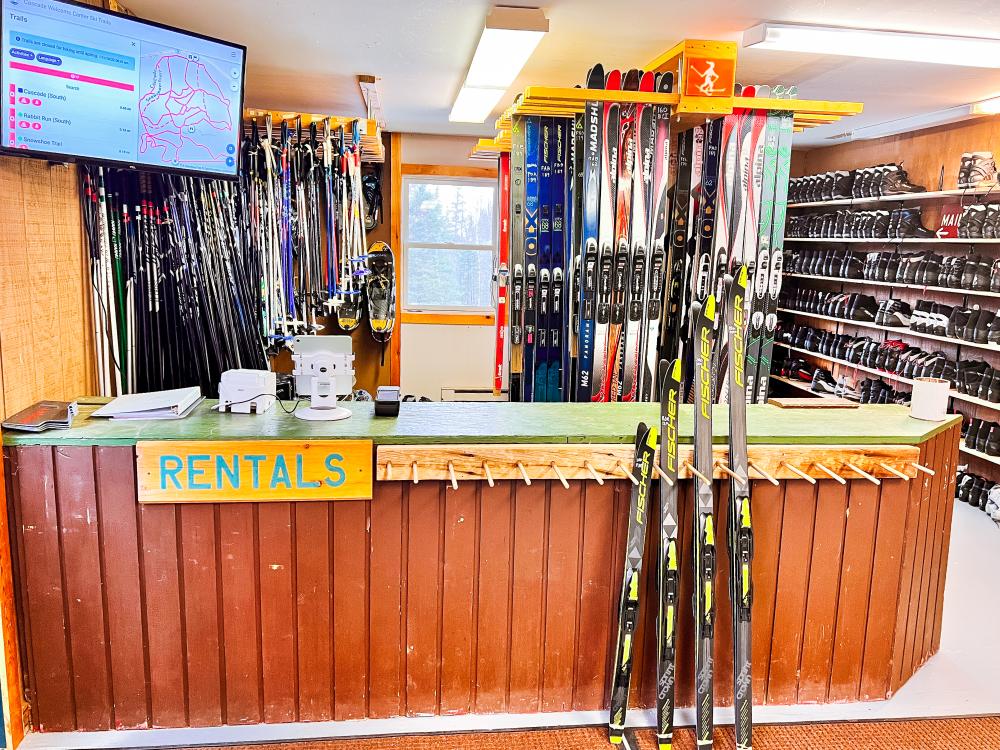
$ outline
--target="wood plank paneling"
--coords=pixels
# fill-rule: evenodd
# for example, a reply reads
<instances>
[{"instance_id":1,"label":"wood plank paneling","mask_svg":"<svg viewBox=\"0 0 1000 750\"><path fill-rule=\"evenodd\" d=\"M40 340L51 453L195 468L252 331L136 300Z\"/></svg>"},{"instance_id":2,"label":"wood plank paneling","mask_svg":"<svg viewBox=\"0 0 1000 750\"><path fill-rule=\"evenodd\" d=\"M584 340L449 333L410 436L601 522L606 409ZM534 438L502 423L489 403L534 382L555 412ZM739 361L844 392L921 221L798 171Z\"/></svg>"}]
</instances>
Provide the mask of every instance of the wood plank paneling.
<instances>
[{"instance_id":1,"label":"wood plank paneling","mask_svg":"<svg viewBox=\"0 0 1000 750\"><path fill-rule=\"evenodd\" d=\"M299 721L322 721L333 717L333 655L331 601L331 553L330 504L308 502L293 504L296 534L296 597L299 689Z\"/></svg>"},{"instance_id":2,"label":"wood plank paneling","mask_svg":"<svg viewBox=\"0 0 1000 750\"><path fill-rule=\"evenodd\" d=\"M946 456L942 469L947 481L947 486L942 489L942 500L946 505L945 522L941 537L941 548L939 554L938 578L935 596L934 620L930 648L932 654L937 652L940 645L946 575L950 546L953 516L953 508L957 477L956 469L960 461L958 446L958 435L961 430L957 427L951 430L952 434L942 438L946 447Z\"/></svg>"},{"instance_id":3,"label":"wood plank paneling","mask_svg":"<svg viewBox=\"0 0 1000 750\"><path fill-rule=\"evenodd\" d=\"M294 517L293 505L287 503L262 503L257 508L258 522L261 640L261 673L264 721L273 723L296 721L298 717L297 610Z\"/></svg>"},{"instance_id":4,"label":"wood plank paneling","mask_svg":"<svg viewBox=\"0 0 1000 750\"><path fill-rule=\"evenodd\" d=\"M863 700L883 700L890 689L891 658L901 575L908 495L907 489L902 480L884 480L881 488L872 572L871 590L864 645L860 690L859 697Z\"/></svg>"},{"instance_id":5,"label":"wood plank paneling","mask_svg":"<svg viewBox=\"0 0 1000 750\"><path fill-rule=\"evenodd\" d=\"M608 616L613 606L612 599L611 565L612 549L608 543L613 535L616 483L606 482L603 486L587 482L584 491L584 514L581 550L581 588L579 594L579 620L578 643L588 645L577 652L574 708L578 710L592 710L604 707L608 682L606 655L600 646L593 645L609 643L610 634Z\"/></svg>"},{"instance_id":6,"label":"wood plank paneling","mask_svg":"<svg viewBox=\"0 0 1000 750\"><path fill-rule=\"evenodd\" d=\"M180 524L180 557L181 561L184 623L189 714L188 719L192 726L214 726L227 721L223 704L222 647L219 635L219 624L222 611L217 575L218 565L216 510L212 505L192 505L178 506L177 511Z\"/></svg>"},{"instance_id":7,"label":"wood plank paneling","mask_svg":"<svg viewBox=\"0 0 1000 750\"><path fill-rule=\"evenodd\" d=\"M580 584L580 562L583 500L586 482L572 481L568 490L556 482L550 483L549 528L545 585L544 659L543 667L542 711L567 711L573 708L574 675L576 656L578 617L578 595Z\"/></svg>"},{"instance_id":8,"label":"wood plank paneling","mask_svg":"<svg viewBox=\"0 0 1000 750\"><path fill-rule=\"evenodd\" d=\"M106 729L112 726L110 706L110 678L108 673L105 613L101 579L100 538L97 532L98 518L92 447L60 447L53 450L55 478L59 511L63 574L77 718L78 725Z\"/></svg>"},{"instance_id":9,"label":"wood plank paneling","mask_svg":"<svg viewBox=\"0 0 1000 750\"><path fill-rule=\"evenodd\" d=\"M400 646L405 640L406 582L405 561L407 557L408 519L406 508L406 485L399 482L375 483L374 497L370 506L369 658L369 711L372 718L381 718L403 715L405 711L405 698L406 650Z\"/></svg>"},{"instance_id":10,"label":"wood plank paneling","mask_svg":"<svg viewBox=\"0 0 1000 750\"><path fill-rule=\"evenodd\" d=\"M796 701L797 681L803 635L813 540L817 487L800 480L786 484L780 547L780 560L774 602L774 620L767 690L767 703L790 704Z\"/></svg>"},{"instance_id":11,"label":"wood plank paneling","mask_svg":"<svg viewBox=\"0 0 1000 750\"><path fill-rule=\"evenodd\" d=\"M136 501L135 466L130 450L97 446L94 450L96 483L99 489L97 499L103 555L103 578L107 612L112 690L114 729L145 728L149 723L146 698L147 657L143 645L143 603L141 594Z\"/></svg>"},{"instance_id":12,"label":"wood plank paneling","mask_svg":"<svg viewBox=\"0 0 1000 750\"><path fill-rule=\"evenodd\" d=\"M333 578L335 720L364 718L367 714L368 688L368 600L368 551L370 547L368 536L369 501L351 500L331 504L334 519ZM390 616L390 622L398 622L398 616Z\"/></svg>"},{"instance_id":13,"label":"wood plank paneling","mask_svg":"<svg viewBox=\"0 0 1000 750\"><path fill-rule=\"evenodd\" d=\"M173 506L144 505L139 508L141 529L143 576L146 607L146 637L149 656L151 724L158 727L182 726L187 723L186 649L184 644L183 603L181 593L177 520L177 509Z\"/></svg>"},{"instance_id":14,"label":"wood plank paneling","mask_svg":"<svg viewBox=\"0 0 1000 750\"><path fill-rule=\"evenodd\" d=\"M752 620L752 650L753 694L756 702L766 702L768 674L769 673L775 610L774 604L777 579L785 494L787 488L797 483L808 484L803 480L792 480L777 487L767 482L757 482L753 484L751 497L754 540Z\"/></svg>"},{"instance_id":15,"label":"wood plank paneling","mask_svg":"<svg viewBox=\"0 0 1000 750\"><path fill-rule=\"evenodd\" d=\"M499 481L494 488L481 484L478 590L475 710L479 713L495 713L504 711L507 706L510 660L513 517L513 501L515 483L511 481Z\"/></svg>"},{"instance_id":16,"label":"wood plank paneling","mask_svg":"<svg viewBox=\"0 0 1000 750\"><path fill-rule=\"evenodd\" d=\"M539 711L541 691L541 674L543 666L544 585L548 528L546 524L549 482L534 481L530 486L519 486L515 498L512 615L509 710L514 713Z\"/></svg>"},{"instance_id":17,"label":"wood plank paneling","mask_svg":"<svg viewBox=\"0 0 1000 750\"><path fill-rule=\"evenodd\" d=\"M225 700L226 720L227 724L246 724L259 723L262 719L262 690L259 665L261 640L259 620L257 577L258 567L255 557L255 511L264 504L237 503L218 506L219 580L221 585L222 637L224 649Z\"/></svg>"},{"instance_id":18,"label":"wood plank paneling","mask_svg":"<svg viewBox=\"0 0 1000 750\"><path fill-rule=\"evenodd\" d=\"M939 598L942 580L941 569L947 565L946 556L949 548L951 519L955 500L953 484L956 476L955 466L957 461L953 440L949 441L952 435L938 435L935 440L941 442L941 470L935 476L933 503L936 511L936 520L933 527L934 536L931 540L930 563L926 585L927 590L926 613L921 642L921 651L925 660L937 650L934 644L934 629L940 621L940 605ZM954 427L950 432L956 432Z\"/></svg>"},{"instance_id":19,"label":"wood plank paneling","mask_svg":"<svg viewBox=\"0 0 1000 750\"><path fill-rule=\"evenodd\" d=\"M32 673L35 692L35 720L42 731L68 731L76 728L74 691L62 573L63 568L59 540L59 522L54 481L53 448L46 446L35 446L17 449L18 459L13 477L17 482L20 502L21 539L27 596L24 604L30 619L32 639L31 662L27 667Z\"/></svg>"},{"instance_id":20,"label":"wood plank paneling","mask_svg":"<svg viewBox=\"0 0 1000 750\"><path fill-rule=\"evenodd\" d=\"M477 483L461 482L457 490L447 489L444 499L444 557L442 587L441 690L441 714L464 714L471 710L475 663L476 634L475 629L476 585L479 509Z\"/></svg>"},{"instance_id":21,"label":"wood plank paneling","mask_svg":"<svg viewBox=\"0 0 1000 750\"><path fill-rule=\"evenodd\" d=\"M849 480L847 523L842 559L834 649L830 676L829 701L857 700L859 694L866 628L869 609L879 503L880 487L866 480Z\"/></svg>"},{"instance_id":22,"label":"wood plank paneling","mask_svg":"<svg viewBox=\"0 0 1000 750\"><path fill-rule=\"evenodd\" d=\"M843 544L846 525L848 488L833 481L818 483L816 514L803 635L797 698L797 703L822 703L827 699L838 610Z\"/></svg>"},{"instance_id":23,"label":"wood plank paneling","mask_svg":"<svg viewBox=\"0 0 1000 750\"><path fill-rule=\"evenodd\" d=\"M23 600L29 684L36 687L35 718L40 727L175 726L467 712L604 709L617 611L631 484L572 482L569 491L552 481L460 484L458 492L441 482L379 482L373 501L169 506L136 506L133 448L21 448L12 449L17 552L27 594ZM845 487L829 482L754 483L754 681L756 702L786 703L884 697L896 678L896 651L922 661L933 643L942 568L916 560L918 548L934 555L949 519L948 478L935 490L921 482L886 481L880 489L859 479ZM654 704L657 528L656 500L651 505L632 696L633 706ZM691 705L692 628L685 604L691 600L691 482L680 485L679 522L683 570L678 625L677 704ZM716 701L731 702L732 681L726 575L728 549L719 547ZM928 583L922 629L918 627L920 582L906 581L907 552ZM956 458L953 434L928 447L925 464ZM940 502L939 516L913 545L921 503ZM718 539L725 539L726 491L719 487ZM81 664L92 664L94 679L81 689ZM922 639L918 646L900 641L901 631ZM69 603L83 592L90 608Z\"/></svg>"},{"instance_id":24,"label":"wood plank paneling","mask_svg":"<svg viewBox=\"0 0 1000 750\"><path fill-rule=\"evenodd\" d=\"M442 553L442 524L443 512L441 497L445 484L436 482L423 482L418 485L408 485L408 536L406 630L406 668L407 688L406 703L407 715L431 715L438 711L439 702L440 630L441 626L440 581L443 566Z\"/></svg>"}]
</instances>

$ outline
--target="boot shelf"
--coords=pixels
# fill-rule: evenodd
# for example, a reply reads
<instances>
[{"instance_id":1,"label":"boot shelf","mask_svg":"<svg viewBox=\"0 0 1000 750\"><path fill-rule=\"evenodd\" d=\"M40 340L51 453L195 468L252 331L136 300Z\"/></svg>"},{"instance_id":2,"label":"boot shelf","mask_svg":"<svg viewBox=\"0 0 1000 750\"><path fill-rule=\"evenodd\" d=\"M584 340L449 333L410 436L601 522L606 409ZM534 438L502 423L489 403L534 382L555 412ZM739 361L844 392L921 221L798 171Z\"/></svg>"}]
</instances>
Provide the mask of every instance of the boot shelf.
<instances>
[{"instance_id":1,"label":"boot shelf","mask_svg":"<svg viewBox=\"0 0 1000 750\"><path fill-rule=\"evenodd\" d=\"M856 244L881 245L892 245L904 243L911 244L957 244L961 245L982 244L1000 244L1000 239L988 239L974 238L970 239L954 238L906 238L902 239L882 238L800 238L786 237L785 242L807 243Z\"/></svg>"},{"instance_id":2,"label":"boot shelf","mask_svg":"<svg viewBox=\"0 0 1000 750\"><path fill-rule=\"evenodd\" d=\"M964 439L960 444L959 448L960 452L979 459L990 462L994 464L1000 465L1000 457L990 455L986 453L977 450L966 445Z\"/></svg>"},{"instance_id":3,"label":"boot shelf","mask_svg":"<svg viewBox=\"0 0 1000 750\"><path fill-rule=\"evenodd\" d=\"M912 289L924 292L949 293L961 296L967 295L977 297L1000 298L1000 292L966 290L968 289L891 282L835 277L787 272L782 273L783 278L796 278L866 286L879 286L902 289Z\"/></svg>"},{"instance_id":4,"label":"boot shelf","mask_svg":"<svg viewBox=\"0 0 1000 750\"><path fill-rule=\"evenodd\" d=\"M892 382L912 385L914 380L885 371L869 367L802 348L793 346L780 341L775 341L774 345L790 351L807 355L834 364L838 364L851 369L871 374L888 380ZM995 403L952 390L948 392L950 398L979 406L996 411L1000 411L1000 403Z\"/></svg>"},{"instance_id":5,"label":"boot shelf","mask_svg":"<svg viewBox=\"0 0 1000 750\"><path fill-rule=\"evenodd\" d=\"M779 307L777 311L781 313L859 327L864 328L889 332L907 336L938 341L962 347L972 347L989 351L1000 352L1000 346L993 344L985 344L967 341L950 337L918 332L905 327L892 327L868 322L845 319L792 309Z\"/></svg>"},{"instance_id":6,"label":"boot shelf","mask_svg":"<svg viewBox=\"0 0 1000 750\"><path fill-rule=\"evenodd\" d=\"M935 200L945 200L949 198L959 198L991 195L996 199L1000 200L1000 193L996 192L997 186L977 188L963 188L907 194L862 198L836 199L824 201L789 203L786 208L818 208L840 206L852 206L869 205L883 203L893 203Z\"/></svg>"}]
</instances>

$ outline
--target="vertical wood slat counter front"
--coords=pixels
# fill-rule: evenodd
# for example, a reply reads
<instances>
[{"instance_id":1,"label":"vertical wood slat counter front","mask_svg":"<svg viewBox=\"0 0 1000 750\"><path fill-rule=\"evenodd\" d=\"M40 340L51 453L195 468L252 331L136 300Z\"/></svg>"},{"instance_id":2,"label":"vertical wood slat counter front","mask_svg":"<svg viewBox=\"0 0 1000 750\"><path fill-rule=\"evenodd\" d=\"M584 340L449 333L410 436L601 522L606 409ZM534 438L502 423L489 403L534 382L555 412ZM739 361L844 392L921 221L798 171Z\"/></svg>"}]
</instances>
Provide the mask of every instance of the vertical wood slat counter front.
<instances>
[{"instance_id":1,"label":"vertical wood slat counter front","mask_svg":"<svg viewBox=\"0 0 1000 750\"><path fill-rule=\"evenodd\" d=\"M377 479L371 500L144 504L137 502L136 443L146 440L365 439L396 456L434 446L515 446L525 457L543 451L538 445L577 444L581 457L597 446L629 448L638 421L658 422L656 405L403 404L399 419L372 419L370 405L358 404L353 419L337 423L302 423L276 409L266 416L218 415L204 405L186 421L114 424L80 416L72 430L36 435L5 433L5 460L23 666L33 725L42 731L269 723L468 713L519 713L601 709L608 699L610 645L615 633L630 481L546 478L459 482L457 491L429 464L417 485L408 466L393 466L394 480ZM935 423L912 421L903 407L877 406L849 410L779 409L764 405L748 409L752 460L758 448L807 468L810 450L825 449L824 460L836 461L837 450L882 478L881 485L845 471L846 485L830 479L754 481L753 656L755 702L778 704L885 699L938 649L960 420ZM633 704L654 706L655 530L645 546L644 601L633 680ZM683 556L678 661L678 703L690 706L692 698L691 563ZM729 596L719 596L716 632L716 705L731 704L732 680ZM910 482L873 468L889 454L932 468L934 476L909 469ZM690 551L690 481L681 482L681 555ZM717 526L725 529L727 481L717 481ZM721 548L717 591L728 592L726 553ZM716 443L725 444L725 407L718 407ZM681 442L690 442L691 411L683 410ZM649 525L659 522L654 493Z\"/></svg>"}]
</instances>

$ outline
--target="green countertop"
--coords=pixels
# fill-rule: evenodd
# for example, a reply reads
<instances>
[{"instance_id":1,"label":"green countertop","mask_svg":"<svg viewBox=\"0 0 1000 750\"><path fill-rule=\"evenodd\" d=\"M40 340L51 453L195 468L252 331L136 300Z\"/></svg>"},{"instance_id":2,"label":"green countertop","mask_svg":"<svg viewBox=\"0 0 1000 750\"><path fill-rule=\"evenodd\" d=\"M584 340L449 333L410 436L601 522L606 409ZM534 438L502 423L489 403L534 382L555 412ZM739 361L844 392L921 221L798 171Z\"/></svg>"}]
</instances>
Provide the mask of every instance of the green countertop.
<instances>
[{"instance_id":1,"label":"green countertop","mask_svg":"<svg viewBox=\"0 0 1000 750\"><path fill-rule=\"evenodd\" d=\"M92 400L80 402L80 412L71 429L34 433L3 431L3 445L131 445L144 440L358 439L369 439L378 444L540 443L631 443L638 421L658 421L660 408L655 404L626 404L402 403L399 418L373 418L373 403L344 404L355 416L339 422L306 422L286 413L276 406L266 415L220 414L212 409L215 402L205 401L189 418L178 420L118 421L88 417L96 407ZM908 407L892 405L863 405L855 409L786 409L765 405L748 406L748 442L760 444L920 444L959 421L958 415L943 422L928 422L910 418ZM727 406L716 406L714 414L714 441L724 444L728 433ZM692 406L681 406L681 442L691 442Z\"/></svg>"}]
</instances>

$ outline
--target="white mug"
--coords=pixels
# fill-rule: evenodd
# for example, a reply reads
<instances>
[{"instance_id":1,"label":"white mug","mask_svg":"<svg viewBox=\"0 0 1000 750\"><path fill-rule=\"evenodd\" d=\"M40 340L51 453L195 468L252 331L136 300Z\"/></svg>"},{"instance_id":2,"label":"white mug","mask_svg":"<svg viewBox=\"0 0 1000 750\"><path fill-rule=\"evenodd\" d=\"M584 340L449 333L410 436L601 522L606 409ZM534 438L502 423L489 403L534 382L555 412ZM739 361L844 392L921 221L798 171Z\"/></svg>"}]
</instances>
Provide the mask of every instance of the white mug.
<instances>
[{"instance_id":1,"label":"white mug","mask_svg":"<svg viewBox=\"0 0 1000 750\"><path fill-rule=\"evenodd\" d=\"M929 421L942 421L946 419L950 388L950 384L948 380L938 378L920 377L914 380L912 391L911 406L911 417Z\"/></svg>"}]
</instances>

